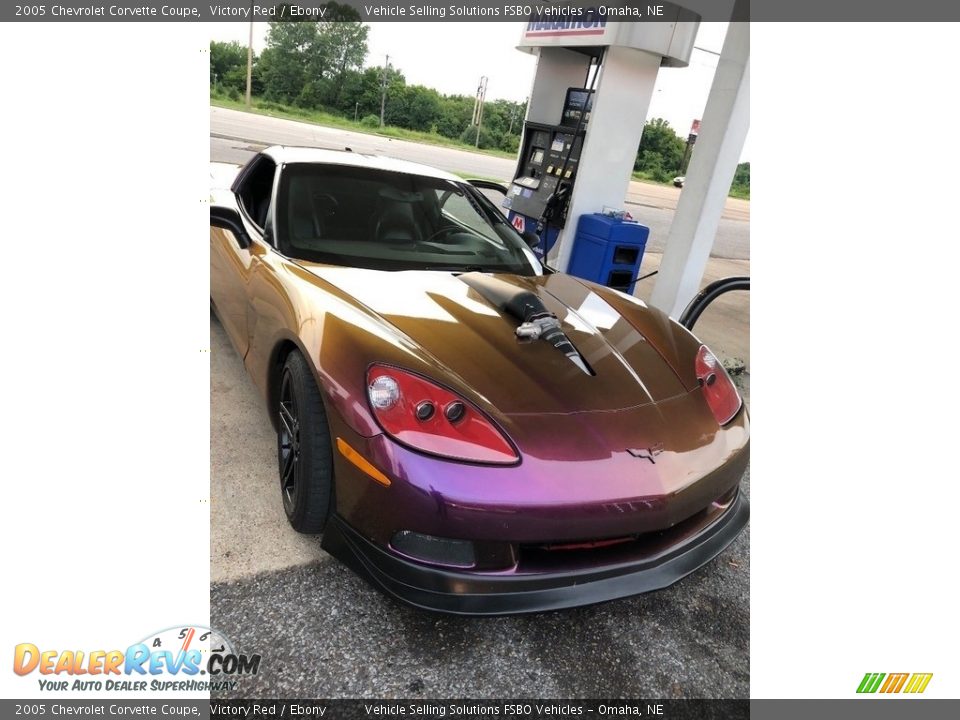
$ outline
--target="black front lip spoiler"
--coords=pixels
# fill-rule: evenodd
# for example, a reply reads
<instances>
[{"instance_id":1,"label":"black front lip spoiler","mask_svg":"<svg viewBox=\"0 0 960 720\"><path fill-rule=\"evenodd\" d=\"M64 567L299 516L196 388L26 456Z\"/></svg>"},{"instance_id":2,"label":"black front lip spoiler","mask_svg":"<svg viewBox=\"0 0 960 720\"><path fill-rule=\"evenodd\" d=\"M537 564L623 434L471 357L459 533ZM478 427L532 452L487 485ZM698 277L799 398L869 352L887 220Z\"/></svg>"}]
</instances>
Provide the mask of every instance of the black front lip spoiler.
<instances>
[{"instance_id":1,"label":"black front lip spoiler","mask_svg":"<svg viewBox=\"0 0 960 720\"><path fill-rule=\"evenodd\" d=\"M731 506L714 522L696 535L654 559L560 573L517 575L494 575L464 572L429 567L397 557L366 540L336 514L331 517L324 532L322 547L386 594L414 607L447 614L492 616L530 613L564 609L614 600L665 588L705 565L726 548L740 533L749 520L749 502L738 492Z\"/></svg>"}]
</instances>

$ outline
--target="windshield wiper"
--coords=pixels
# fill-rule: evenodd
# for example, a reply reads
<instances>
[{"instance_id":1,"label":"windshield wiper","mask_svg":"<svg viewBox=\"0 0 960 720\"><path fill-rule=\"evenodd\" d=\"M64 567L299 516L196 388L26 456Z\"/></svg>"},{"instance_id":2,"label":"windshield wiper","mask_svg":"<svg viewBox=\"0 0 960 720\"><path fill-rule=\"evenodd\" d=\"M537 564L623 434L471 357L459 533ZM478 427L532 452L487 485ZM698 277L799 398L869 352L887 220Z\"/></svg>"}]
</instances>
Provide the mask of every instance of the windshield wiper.
<instances>
[{"instance_id":1,"label":"windshield wiper","mask_svg":"<svg viewBox=\"0 0 960 720\"><path fill-rule=\"evenodd\" d=\"M426 270L444 272L462 273L473 272L493 272L488 268L477 265L465 265L461 266L427 266L421 269Z\"/></svg>"}]
</instances>

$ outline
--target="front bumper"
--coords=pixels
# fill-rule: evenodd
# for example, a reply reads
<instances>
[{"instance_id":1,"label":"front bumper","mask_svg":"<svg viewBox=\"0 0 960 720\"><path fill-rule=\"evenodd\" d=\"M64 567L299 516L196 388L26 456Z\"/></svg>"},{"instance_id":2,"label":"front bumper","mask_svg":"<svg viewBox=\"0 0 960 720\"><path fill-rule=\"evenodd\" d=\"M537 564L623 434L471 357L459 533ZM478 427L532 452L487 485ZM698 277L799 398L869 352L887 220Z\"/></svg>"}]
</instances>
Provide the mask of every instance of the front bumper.
<instances>
[{"instance_id":1,"label":"front bumper","mask_svg":"<svg viewBox=\"0 0 960 720\"><path fill-rule=\"evenodd\" d=\"M556 610L608 601L664 588L702 567L726 548L739 534L749 519L749 502L737 490L729 505L714 514L691 519L674 533L646 539L644 548L624 548L593 564L564 564L553 570L542 564L538 571L488 572L465 572L424 565L398 557L362 537L338 515L331 517L324 534L322 547L386 594L415 607L444 613L467 615L509 615Z\"/></svg>"}]
</instances>

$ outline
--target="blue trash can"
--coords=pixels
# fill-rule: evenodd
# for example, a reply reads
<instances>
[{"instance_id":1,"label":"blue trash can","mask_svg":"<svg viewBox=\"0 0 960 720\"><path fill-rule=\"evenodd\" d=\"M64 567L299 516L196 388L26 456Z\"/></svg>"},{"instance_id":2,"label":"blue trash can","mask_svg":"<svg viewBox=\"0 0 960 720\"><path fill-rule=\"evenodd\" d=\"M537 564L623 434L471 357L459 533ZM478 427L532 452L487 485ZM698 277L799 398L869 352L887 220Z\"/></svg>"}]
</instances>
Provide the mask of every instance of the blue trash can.
<instances>
[{"instance_id":1,"label":"blue trash can","mask_svg":"<svg viewBox=\"0 0 960 720\"><path fill-rule=\"evenodd\" d=\"M581 215L578 223L568 273L578 277L596 282L632 295L634 279L638 276L644 250L649 234L649 228L633 221L621 220L598 213Z\"/></svg>"}]
</instances>

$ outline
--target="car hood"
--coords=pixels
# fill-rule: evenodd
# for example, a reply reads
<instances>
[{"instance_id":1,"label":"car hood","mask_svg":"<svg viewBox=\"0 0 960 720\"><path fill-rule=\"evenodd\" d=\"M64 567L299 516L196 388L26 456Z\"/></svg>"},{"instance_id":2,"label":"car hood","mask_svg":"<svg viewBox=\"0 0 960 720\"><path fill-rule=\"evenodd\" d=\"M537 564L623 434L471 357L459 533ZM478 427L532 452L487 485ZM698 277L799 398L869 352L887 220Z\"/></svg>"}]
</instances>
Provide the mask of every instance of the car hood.
<instances>
[{"instance_id":1,"label":"car hood","mask_svg":"<svg viewBox=\"0 0 960 720\"><path fill-rule=\"evenodd\" d=\"M452 386L496 414L513 415L555 413L609 412L653 404L683 394L689 390L662 354L635 325L624 318L613 305L579 279L563 274L529 277L431 271L387 272L304 263L300 265L381 317L421 349L434 380ZM491 281L502 290L534 293L561 321L562 329L595 374L587 374L546 340L519 340L515 331L520 322L478 288ZM657 312L653 322L645 321L659 337L673 332L668 318Z\"/></svg>"}]
</instances>

